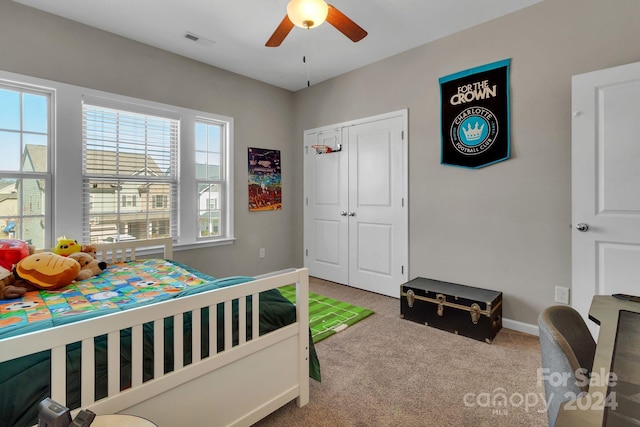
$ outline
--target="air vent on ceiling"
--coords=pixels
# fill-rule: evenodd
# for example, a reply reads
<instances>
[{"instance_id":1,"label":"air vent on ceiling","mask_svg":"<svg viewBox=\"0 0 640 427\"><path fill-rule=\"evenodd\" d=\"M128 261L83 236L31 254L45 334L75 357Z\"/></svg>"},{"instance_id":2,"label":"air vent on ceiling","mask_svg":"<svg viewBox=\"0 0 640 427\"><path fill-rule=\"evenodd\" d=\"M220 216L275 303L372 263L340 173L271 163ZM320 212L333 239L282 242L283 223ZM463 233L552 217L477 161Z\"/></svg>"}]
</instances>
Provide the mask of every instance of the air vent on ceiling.
<instances>
[{"instance_id":1,"label":"air vent on ceiling","mask_svg":"<svg viewBox=\"0 0 640 427\"><path fill-rule=\"evenodd\" d=\"M187 31L184 36L187 39L206 46L213 46L215 43L215 41L208 39L188 31Z\"/></svg>"},{"instance_id":2,"label":"air vent on ceiling","mask_svg":"<svg viewBox=\"0 0 640 427\"><path fill-rule=\"evenodd\" d=\"M191 33L187 32L185 35L185 39L186 38L193 41L198 41L199 39L199 37Z\"/></svg>"}]
</instances>

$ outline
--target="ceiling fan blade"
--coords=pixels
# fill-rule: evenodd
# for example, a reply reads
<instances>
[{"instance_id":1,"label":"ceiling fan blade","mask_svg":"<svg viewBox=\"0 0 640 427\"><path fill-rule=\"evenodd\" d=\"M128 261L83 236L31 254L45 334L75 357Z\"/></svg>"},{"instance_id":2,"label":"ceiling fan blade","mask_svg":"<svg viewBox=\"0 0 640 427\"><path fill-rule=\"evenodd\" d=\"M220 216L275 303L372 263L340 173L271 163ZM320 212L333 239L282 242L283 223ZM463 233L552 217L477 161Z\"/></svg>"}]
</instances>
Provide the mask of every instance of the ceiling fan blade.
<instances>
[{"instance_id":1,"label":"ceiling fan blade","mask_svg":"<svg viewBox=\"0 0 640 427\"><path fill-rule=\"evenodd\" d=\"M294 25L286 14L284 18L281 22L272 35L266 43L265 46L270 47L276 47L280 45L294 26Z\"/></svg>"},{"instance_id":2,"label":"ceiling fan blade","mask_svg":"<svg viewBox=\"0 0 640 427\"><path fill-rule=\"evenodd\" d=\"M354 42L357 42L367 36L367 32L357 24L333 6L329 4L328 7L328 14L326 20L328 22L350 39Z\"/></svg>"}]
</instances>

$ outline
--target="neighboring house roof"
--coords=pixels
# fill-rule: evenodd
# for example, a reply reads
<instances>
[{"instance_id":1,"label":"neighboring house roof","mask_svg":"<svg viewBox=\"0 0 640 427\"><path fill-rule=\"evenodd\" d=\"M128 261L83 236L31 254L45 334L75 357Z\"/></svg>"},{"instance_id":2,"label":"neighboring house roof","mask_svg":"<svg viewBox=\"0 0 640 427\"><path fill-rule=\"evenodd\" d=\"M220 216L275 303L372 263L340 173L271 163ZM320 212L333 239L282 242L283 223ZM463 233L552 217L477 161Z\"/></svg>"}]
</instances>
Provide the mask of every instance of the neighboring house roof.
<instances>
[{"instance_id":1,"label":"neighboring house roof","mask_svg":"<svg viewBox=\"0 0 640 427\"><path fill-rule=\"evenodd\" d=\"M0 194L7 194L16 193L16 186L15 182L13 182L7 185L4 185L4 183L0 182Z\"/></svg>"},{"instance_id":2,"label":"neighboring house roof","mask_svg":"<svg viewBox=\"0 0 640 427\"><path fill-rule=\"evenodd\" d=\"M158 176L165 174L158 166L153 157L138 153L119 152L117 158L115 151L105 150L98 150L88 149L86 153L87 165L93 168L88 171L96 174L108 173L112 173L117 170L122 174L127 175L139 175L146 171L147 174ZM47 171L47 146L28 144L25 147L25 160L24 167L32 171Z\"/></svg>"},{"instance_id":3,"label":"neighboring house roof","mask_svg":"<svg viewBox=\"0 0 640 427\"><path fill-rule=\"evenodd\" d=\"M105 150L98 150L88 149L86 152L87 173L100 175L104 174L113 175L115 171L122 175L141 175L162 176L167 175L158 166L153 158L140 153L120 152L116 155L115 151Z\"/></svg>"},{"instance_id":4,"label":"neighboring house roof","mask_svg":"<svg viewBox=\"0 0 640 427\"><path fill-rule=\"evenodd\" d=\"M0 203L5 201L8 200L17 200L17 194L15 193L10 194L6 193L0 193Z\"/></svg>"},{"instance_id":5,"label":"neighboring house roof","mask_svg":"<svg viewBox=\"0 0 640 427\"><path fill-rule=\"evenodd\" d=\"M47 163L47 146L30 144L25 144L25 152L23 158L23 170L34 172L45 172L48 170ZM41 178L37 182L40 191L43 191L45 183Z\"/></svg>"},{"instance_id":6,"label":"neighboring house roof","mask_svg":"<svg viewBox=\"0 0 640 427\"><path fill-rule=\"evenodd\" d=\"M25 147L25 158L23 162L23 167L25 170L39 172L47 172L47 146L30 144L26 144Z\"/></svg>"},{"instance_id":7,"label":"neighboring house roof","mask_svg":"<svg viewBox=\"0 0 640 427\"><path fill-rule=\"evenodd\" d=\"M116 151L104 150L94 150L90 149L86 151L87 167L88 172L99 175L112 175L117 171L120 175L143 176L163 176L167 174L161 170L153 158L139 153L119 152L116 158ZM26 144L23 165L24 169L30 171L47 171L47 147L40 145ZM92 192L114 192L116 188L111 183L98 183L93 187ZM14 183L3 188L0 188L0 193L6 193L15 192L16 188ZM141 192L144 192L144 184L142 188ZM44 184L39 182L40 185Z\"/></svg>"},{"instance_id":8,"label":"neighboring house roof","mask_svg":"<svg viewBox=\"0 0 640 427\"><path fill-rule=\"evenodd\" d=\"M167 172L162 170L151 156L147 156L139 153L119 152L116 158L116 151L104 150L98 150L88 149L86 152L86 160L89 173L100 174L112 174L116 171L123 175L141 175L162 176L167 175ZM25 147L25 153L24 166L25 170L43 172L47 170L47 146L28 144Z\"/></svg>"}]
</instances>

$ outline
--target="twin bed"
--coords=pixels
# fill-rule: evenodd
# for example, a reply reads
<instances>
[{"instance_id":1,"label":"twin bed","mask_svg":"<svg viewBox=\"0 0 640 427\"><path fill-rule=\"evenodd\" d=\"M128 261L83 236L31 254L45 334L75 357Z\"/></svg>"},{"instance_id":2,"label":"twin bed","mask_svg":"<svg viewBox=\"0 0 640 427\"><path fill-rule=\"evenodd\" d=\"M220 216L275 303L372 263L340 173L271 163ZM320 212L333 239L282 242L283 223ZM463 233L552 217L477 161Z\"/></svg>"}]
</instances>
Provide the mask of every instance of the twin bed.
<instances>
[{"instance_id":1,"label":"twin bed","mask_svg":"<svg viewBox=\"0 0 640 427\"><path fill-rule=\"evenodd\" d=\"M188 426L249 426L295 398L300 407L309 401L309 377L320 379L319 363L310 337L308 319L308 270L292 269L256 277L238 276L216 279L172 260L172 238L102 244L98 246L98 258L108 263L108 269L97 276L53 292L34 292L19 300L0 301L0 419L3 426L31 426L37 423L37 404L46 397L73 409L87 408L99 414L123 413L145 417L161 427ZM281 295L277 288L293 284L297 289L295 305ZM162 258L137 257L144 250L164 252Z\"/></svg>"}]
</instances>

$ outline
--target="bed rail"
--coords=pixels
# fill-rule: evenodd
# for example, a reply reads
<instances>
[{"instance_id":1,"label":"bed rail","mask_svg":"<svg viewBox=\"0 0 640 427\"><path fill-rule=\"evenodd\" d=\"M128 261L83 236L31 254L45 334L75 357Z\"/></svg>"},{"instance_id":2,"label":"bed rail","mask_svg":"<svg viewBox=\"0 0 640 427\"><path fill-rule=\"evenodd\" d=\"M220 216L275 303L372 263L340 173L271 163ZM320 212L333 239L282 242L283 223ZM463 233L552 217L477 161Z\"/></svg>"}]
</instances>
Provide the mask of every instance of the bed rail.
<instances>
[{"instance_id":1,"label":"bed rail","mask_svg":"<svg viewBox=\"0 0 640 427\"><path fill-rule=\"evenodd\" d=\"M288 284L297 284L299 294L308 294L308 281L305 268L289 273L161 303L117 313L6 339L2 343L3 350L0 356L0 362L51 349L52 365L52 399L60 403L66 403L66 377L65 373L66 345L78 342L82 342L82 407L91 407L99 413L112 413L129 406L134 395L147 397L149 386L154 385L154 394L158 392L158 385L142 383L142 359L141 355L142 347L142 328L145 323L152 322L157 326L166 318L173 317L174 324L174 372L165 374L161 366L155 365L153 383L165 383L163 391L202 374L202 368L197 368L200 364L220 367L233 361L231 353L250 354L257 347L265 347L287 337L295 335L300 328L300 324L293 324L258 338L258 317L259 310L258 293ZM198 333L192 333L193 362L185 367L181 358L183 342L182 331L183 313L190 313L199 320L200 309L207 307L211 310L221 303L225 305L225 338L224 351L220 353L211 350L209 360L198 360L201 346ZM103 335L108 335L109 361L109 398L96 402L94 396L94 338ZM120 331L132 327L132 389L119 391L120 370L119 359ZM245 296L251 296L254 304L252 337L257 337L248 342L244 328L239 327L240 336L238 346L232 347L231 305L234 300L239 301L239 319L246 319ZM155 346L154 352L156 363L164 361L162 346ZM154 341L162 342L163 327L155 327ZM210 326L210 345L215 346L217 329ZM308 310L308 306L299 308L297 315L300 321L305 319L304 315ZM175 373L181 371L190 372L177 381ZM307 368L302 378L308 378L308 364L302 363L300 369ZM304 352L308 352L308 345L302 344ZM194 321L193 325L199 325L199 321Z\"/></svg>"},{"instance_id":2,"label":"bed rail","mask_svg":"<svg viewBox=\"0 0 640 427\"><path fill-rule=\"evenodd\" d=\"M143 251L156 252L162 252L162 258L169 260L173 258L173 239L169 237L158 238L107 243L100 243L95 245L97 258L101 261L112 263L133 260L137 258L137 252ZM54 248L38 249L36 252L48 251L53 252Z\"/></svg>"},{"instance_id":3,"label":"bed rail","mask_svg":"<svg viewBox=\"0 0 640 427\"><path fill-rule=\"evenodd\" d=\"M105 262L110 263L132 260L136 259L136 252L142 250L151 250L155 249L162 250L164 259L173 259L173 254L172 249L173 239L169 237L140 240L106 243L101 243L96 245L97 255L98 259Z\"/></svg>"},{"instance_id":4,"label":"bed rail","mask_svg":"<svg viewBox=\"0 0 640 427\"><path fill-rule=\"evenodd\" d=\"M301 407L309 401L309 375L308 270L303 268L224 288L107 315L45 330L0 340L0 362L47 350L51 350L51 399L66 405L66 345L81 342L81 408L88 408L99 414L130 413L150 418L160 426L189 425L189 418L173 409L164 399L171 399L171 393L190 382L195 383L204 375L227 369L224 375L245 380L247 367L240 361L263 352L270 355L258 363L263 366L282 364L279 360L291 356L295 368L284 376L266 380L268 398L247 396L243 392L224 398L225 388L220 389L221 401L219 410L222 418L210 425L250 425L294 398ZM259 293L293 283L297 290L296 322L263 335L259 335ZM172 371L164 373L164 345L153 345L154 362L153 378L145 381L143 377L143 329L145 324L153 323L154 343L164 343L164 322L166 318L173 318L174 348L174 365ZM105 398L97 399L95 395L95 338L107 335L108 394ZM204 309L214 314L219 304L224 305L224 349L219 353L216 348L218 342L216 316L209 316L209 351L207 357L201 358L201 314ZM120 331L131 328L131 387L120 390ZM141 242L121 242L98 246L98 257L103 258L106 254L120 260L122 250L126 252L125 260L133 257ZM184 340L183 323L184 313L190 313L192 320L191 336L192 360L187 365L182 357ZM238 343L232 343L232 304L238 305ZM241 409L242 414L226 414L226 407L240 400L247 401L247 409ZM164 245L164 257L171 255L171 239L155 239L144 246ZM252 297L251 337L246 336L247 297ZM201 392L205 398L215 389L219 385L209 384ZM204 415L192 415L192 423L201 423ZM290 354L293 346L296 355Z\"/></svg>"}]
</instances>

